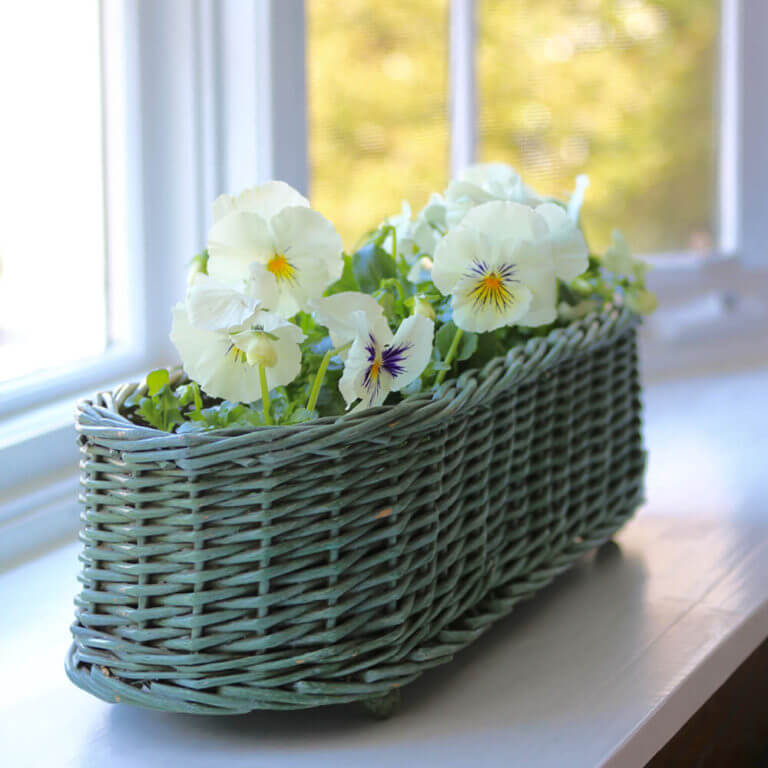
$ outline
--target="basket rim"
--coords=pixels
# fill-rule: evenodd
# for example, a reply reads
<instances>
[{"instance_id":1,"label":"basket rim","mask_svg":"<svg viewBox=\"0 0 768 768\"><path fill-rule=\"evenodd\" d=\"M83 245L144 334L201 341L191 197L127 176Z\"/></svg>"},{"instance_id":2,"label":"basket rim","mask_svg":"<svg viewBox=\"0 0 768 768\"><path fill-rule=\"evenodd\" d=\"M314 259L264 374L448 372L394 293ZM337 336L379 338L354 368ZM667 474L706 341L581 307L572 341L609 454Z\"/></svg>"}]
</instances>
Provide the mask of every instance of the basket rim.
<instances>
[{"instance_id":1,"label":"basket rim","mask_svg":"<svg viewBox=\"0 0 768 768\"><path fill-rule=\"evenodd\" d=\"M446 380L437 390L411 395L398 403L319 419L301 424L226 428L216 428L198 432L168 433L155 428L136 424L119 412L126 399L138 391L146 391L146 382L130 382L79 401L76 407L76 427L81 436L106 447L122 450L160 451L179 449L185 452L224 441L233 444L250 442L248 438L258 438L257 442L270 444L270 449L298 447L311 436L312 442L344 434L343 441L374 434L379 428L388 429L407 420L432 421L437 415L450 415L465 408L488 403L494 395L561 362L609 343L637 326L641 318L627 308L609 305L599 312L594 312L564 327L553 329L546 336L530 338L525 344L512 347L506 355L493 358L482 367L468 370L456 378ZM184 378L182 368L172 368L172 381L177 382Z\"/></svg>"}]
</instances>

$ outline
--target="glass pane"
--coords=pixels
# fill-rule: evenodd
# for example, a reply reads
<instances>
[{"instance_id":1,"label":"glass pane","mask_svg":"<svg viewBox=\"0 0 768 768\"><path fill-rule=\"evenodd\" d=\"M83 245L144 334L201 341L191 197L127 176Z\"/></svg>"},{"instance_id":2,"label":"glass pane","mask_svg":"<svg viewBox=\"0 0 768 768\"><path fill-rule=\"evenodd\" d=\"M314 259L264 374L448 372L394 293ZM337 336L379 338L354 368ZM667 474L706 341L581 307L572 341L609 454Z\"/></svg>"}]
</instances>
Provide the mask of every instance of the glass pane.
<instances>
[{"instance_id":1,"label":"glass pane","mask_svg":"<svg viewBox=\"0 0 768 768\"><path fill-rule=\"evenodd\" d=\"M99 32L99 14L97 0L64 3L59 0L30 0L0 5L0 92L4 113L0 125L0 353L0 383L33 372L70 363L102 351L106 343Z\"/></svg>"},{"instance_id":2,"label":"glass pane","mask_svg":"<svg viewBox=\"0 0 768 768\"><path fill-rule=\"evenodd\" d=\"M591 246L602 249L609 241L612 228L622 228L636 251L709 250L713 242L715 199L714 104L720 3L708 0L479 0L478 70L480 94L480 155L485 161L500 160L513 164L531 185L543 192L567 197L577 173L587 172L591 180L583 215Z\"/></svg>"},{"instance_id":3,"label":"glass pane","mask_svg":"<svg viewBox=\"0 0 768 768\"><path fill-rule=\"evenodd\" d=\"M389 215L399 211L402 199L408 199L415 208L423 206L432 191L444 188L448 180L449 151L448 88L448 0L310 0L307 4L308 51L309 135L312 205L333 221L349 249L359 237Z\"/></svg>"}]
</instances>

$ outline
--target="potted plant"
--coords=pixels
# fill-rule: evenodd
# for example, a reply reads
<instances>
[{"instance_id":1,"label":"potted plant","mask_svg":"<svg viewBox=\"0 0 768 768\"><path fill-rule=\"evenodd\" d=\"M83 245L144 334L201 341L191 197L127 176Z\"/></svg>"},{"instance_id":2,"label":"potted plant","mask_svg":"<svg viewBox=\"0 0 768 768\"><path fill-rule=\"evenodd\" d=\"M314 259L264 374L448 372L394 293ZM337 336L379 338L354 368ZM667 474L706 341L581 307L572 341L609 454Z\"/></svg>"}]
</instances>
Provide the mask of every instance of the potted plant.
<instances>
[{"instance_id":1,"label":"potted plant","mask_svg":"<svg viewBox=\"0 0 768 768\"><path fill-rule=\"evenodd\" d=\"M174 308L172 334L183 368L165 369L79 404L77 420L82 456L82 573L67 672L75 684L104 699L177 712L232 714L263 708L289 709L360 700L381 713L390 709L402 686L452 656L590 549L605 541L631 516L641 500L644 469L636 346L638 314L654 309L643 266L632 258L619 234L603 256L589 254L578 220L585 179L567 204L538 196L507 165L472 166L413 218L407 205L366 237L354 254L346 255L334 227L290 186L274 181L216 201L206 250L193 261L185 303Z\"/></svg>"}]
</instances>

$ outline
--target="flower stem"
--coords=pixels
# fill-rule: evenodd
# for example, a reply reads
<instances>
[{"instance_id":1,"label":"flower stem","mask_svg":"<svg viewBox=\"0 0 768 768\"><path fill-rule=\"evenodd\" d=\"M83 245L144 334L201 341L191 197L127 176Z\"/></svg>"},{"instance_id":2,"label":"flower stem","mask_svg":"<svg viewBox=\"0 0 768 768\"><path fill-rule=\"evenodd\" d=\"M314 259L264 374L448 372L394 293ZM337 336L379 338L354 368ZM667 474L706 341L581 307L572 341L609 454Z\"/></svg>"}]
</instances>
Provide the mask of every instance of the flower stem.
<instances>
[{"instance_id":1,"label":"flower stem","mask_svg":"<svg viewBox=\"0 0 768 768\"><path fill-rule=\"evenodd\" d=\"M271 412L271 404L269 394L269 389L267 383L265 366L261 365L258 365L259 378L261 389L261 395L263 411L264 421L266 425L272 425L273 423Z\"/></svg>"},{"instance_id":2,"label":"flower stem","mask_svg":"<svg viewBox=\"0 0 768 768\"><path fill-rule=\"evenodd\" d=\"M311 412L315 407L324 379L330 361L333 356L342 352L352 346L352 341L337 348L331 348L325 354L322 360L312 386L307 404L307 410Z\"/></svg>"},{"instance_id":3,"label":"flower stem","mask_svg":"<svg viewBox=\"0 0 768 768\"><path fill-rule=\"evenodd\" d=\"M463 332L462 328L457 328L450 346L446 355L445 362L444 360L445 367L439 371L435 381L435 385L440 385L445 377L448 370L450 370L450 365L457 351Z\"/></svg>"},{"instance_id":4,"label":"flower stem","mask_svg":"<svg viewBox=\"0 0 768 768\"><path fill-rule=\"evenodd\" d=\"M315 378L312 387L307 405L307 410L311 412L314 410L329 362L335 351L334 349L329 349L325 354L322 360Z\"/></svg>"}]
</instances>

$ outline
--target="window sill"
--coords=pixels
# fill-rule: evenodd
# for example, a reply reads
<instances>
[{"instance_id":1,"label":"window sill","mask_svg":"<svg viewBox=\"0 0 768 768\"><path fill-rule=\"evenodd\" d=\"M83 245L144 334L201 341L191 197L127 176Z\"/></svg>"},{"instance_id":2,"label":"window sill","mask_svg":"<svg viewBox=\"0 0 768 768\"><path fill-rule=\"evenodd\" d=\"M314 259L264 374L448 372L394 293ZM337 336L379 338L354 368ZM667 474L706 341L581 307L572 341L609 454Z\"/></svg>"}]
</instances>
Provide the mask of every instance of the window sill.
<instances>
[{"instance_id":1,"label":"window sill","mask_svg":"<svg viewBox=\"0 0 768 768\"><path fill-rule=\"evenodd\" d=\"M0 639L0 741L7 764L31 766L68 765L231 767L250 765L256 750L264 766L384 766L409 761L460 767L484 755L484 765L508 765L510 760L532 766L577 765L642 765L663 746L768 635L768 479L758 458L768 453L768 415L763 406L768 370L758 373L655 385L645 393L649 452L648 504L617 538L619 547L586 559L535 600L521 606L451 664L427 674L404 691L402 712L386 723L370 722L355 707L338 707L311 713L257 713L237 718L188 717L106 705L71 686L62 670L75 591L78 545L73 543L0 575L5 628ZM46 739L39 739L40 723L46 723Z\"/></svg>"}]
</instances>

